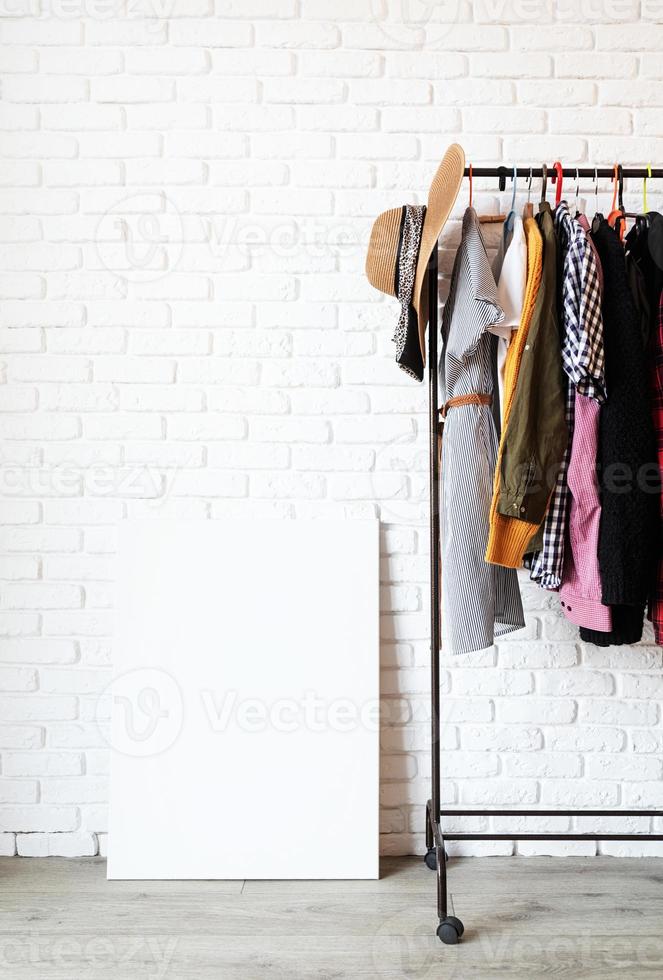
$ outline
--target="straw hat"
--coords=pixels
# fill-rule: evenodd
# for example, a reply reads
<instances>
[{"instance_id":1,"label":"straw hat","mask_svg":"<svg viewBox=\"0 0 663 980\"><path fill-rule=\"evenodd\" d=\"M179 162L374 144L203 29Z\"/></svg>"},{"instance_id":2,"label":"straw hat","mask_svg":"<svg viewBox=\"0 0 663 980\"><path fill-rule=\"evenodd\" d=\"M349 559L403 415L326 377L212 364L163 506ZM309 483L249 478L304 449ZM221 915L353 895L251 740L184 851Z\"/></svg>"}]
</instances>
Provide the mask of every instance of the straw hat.
<instances>
[{"instance_id":1,"label":"straw hat","mask_svg":"<svg viewBox=\"0 0 663 980\"><path fill-rule=\"evenodd\" d=\"M451 212L462 184L465 165L464 150L457 144L452 144L446 152L431 183L421 238L412 302L418 316L419 340L422 358L425 364L425 333L428 317L427 270L430 258ZM366 275L374 287L391 296L396 296L396 273L399 254L401 222L404 209L399 207L383 212L375 222L371 234L366 263Z\"/></svg>"}]
</instances>

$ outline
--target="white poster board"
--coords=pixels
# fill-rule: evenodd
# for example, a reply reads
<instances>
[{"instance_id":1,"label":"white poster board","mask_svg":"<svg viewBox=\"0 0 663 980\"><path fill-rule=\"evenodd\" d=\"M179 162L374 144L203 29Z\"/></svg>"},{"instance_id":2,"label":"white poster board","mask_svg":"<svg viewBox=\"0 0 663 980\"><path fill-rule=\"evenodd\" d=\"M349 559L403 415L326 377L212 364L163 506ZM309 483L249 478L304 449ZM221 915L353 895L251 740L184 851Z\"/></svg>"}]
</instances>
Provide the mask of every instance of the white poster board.
<instances>
[{"instance_id":1,"label":"white poster board","mask_svg":"<svg viewBox=\"0 0 663 980\"><path fill-rule=\"evenodd\" d=\"M110 739L112 753L108 875L109 879L374 878L378 876L379 535L377 521L154 521L123 523L120 535L118 622L115 640Z\"/></svg>"}]
</instances>

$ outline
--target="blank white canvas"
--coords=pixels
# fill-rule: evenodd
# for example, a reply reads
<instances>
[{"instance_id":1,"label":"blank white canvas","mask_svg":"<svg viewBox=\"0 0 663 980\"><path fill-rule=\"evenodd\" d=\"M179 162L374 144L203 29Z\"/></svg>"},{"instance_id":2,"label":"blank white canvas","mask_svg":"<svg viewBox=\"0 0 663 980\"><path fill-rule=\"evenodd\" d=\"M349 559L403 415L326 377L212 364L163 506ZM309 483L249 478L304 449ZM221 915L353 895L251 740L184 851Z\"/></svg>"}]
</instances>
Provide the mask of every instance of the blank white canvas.
<instances>
[{"instance_id":1,"label":"blank white canvas","mask_svg":"<svg viewBox=\"0 0 663 980\"><path fill-rule=\"evenodd\" d=\"M244 878L374 878L378 876L379 700L379 550L378 521L157 521L122 524L120 538L118 620L115 642L110 742L112 750L108 877L113 879Z\"/></svg>"}]
</instances>

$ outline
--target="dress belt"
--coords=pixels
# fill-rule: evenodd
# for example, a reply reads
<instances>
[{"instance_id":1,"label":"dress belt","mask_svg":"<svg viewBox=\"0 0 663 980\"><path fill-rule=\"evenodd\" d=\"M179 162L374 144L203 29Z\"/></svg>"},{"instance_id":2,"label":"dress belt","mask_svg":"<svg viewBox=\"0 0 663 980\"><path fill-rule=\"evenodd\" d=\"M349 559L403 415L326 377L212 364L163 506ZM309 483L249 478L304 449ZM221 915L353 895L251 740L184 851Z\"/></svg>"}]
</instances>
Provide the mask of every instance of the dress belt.
<instances>
[{"instance_id":1,"label":"dress belt","mask_svg":"<svg viewBox=\"0 0 663 980\"><path fill-rule=\"evenodd\" d=\"M493 399L491 394L479 393L472 393L464 395L457 396L448 400L440 411L442 420L446 419L449 409L466 405L491 405Z\"/></svg>"}]
</instances>

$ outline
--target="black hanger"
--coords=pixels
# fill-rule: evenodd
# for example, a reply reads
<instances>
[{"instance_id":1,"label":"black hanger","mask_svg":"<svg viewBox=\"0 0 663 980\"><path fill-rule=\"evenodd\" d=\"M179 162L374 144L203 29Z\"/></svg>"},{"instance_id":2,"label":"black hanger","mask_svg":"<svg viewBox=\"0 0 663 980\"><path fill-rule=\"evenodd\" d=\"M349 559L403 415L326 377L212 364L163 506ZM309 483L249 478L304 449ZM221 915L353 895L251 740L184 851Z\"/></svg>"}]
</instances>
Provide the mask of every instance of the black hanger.
<instances>
[{"instance_id":1,"label":"black hanger","mask_svg":"<svg viewBox=\"0 0 663 980\"><path fill-rule=\"evenodd\" d=\"M625 210L623 198L623 189L624 183L623 172L623 168L621 164L618 164L618 206L621 211L625 214Z\"/></svg>"},{"instance_id":2,"label":"black hanger","mask_svg":"<svg viewBox=\"0 0 663 980\"><path fill-rule=\"evenodd\" d=\"M591 227L591 233L595 234L601 224L604 220L604 216L598 209L598 171L595 167L594 177L595 199L595 206L596 210Z\"/></svg>"},{"instance_id":3,"label":"black hanger","mask_svg":"<svg viewBox=\"0 0 663 980\"><path fill-rule=\"evenodd\" d=\"M608 220L613 226L622 241L624 240L625 227L626 223L626 213L623 200L623 169L621 164L617 164L615 168L615 174L617 197L617 206L616 210L617 214L613 219L614 212L611 212Z\"/></svg>"},{"instance_id":4,"label":"black hanger","mask_svg":"<svg viewBox=\"0 0 663 980\"><path fill-rule=\"evenodd\" d=\"M579 205L580 183L579 172L579 168L576 167L575 190L575 214L576 220L580 215Z\"/></svg>"}]
</instances>

